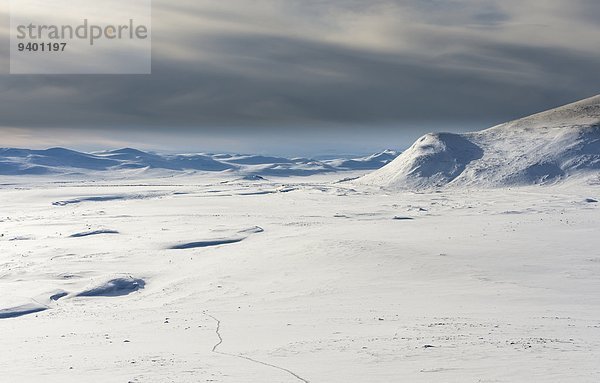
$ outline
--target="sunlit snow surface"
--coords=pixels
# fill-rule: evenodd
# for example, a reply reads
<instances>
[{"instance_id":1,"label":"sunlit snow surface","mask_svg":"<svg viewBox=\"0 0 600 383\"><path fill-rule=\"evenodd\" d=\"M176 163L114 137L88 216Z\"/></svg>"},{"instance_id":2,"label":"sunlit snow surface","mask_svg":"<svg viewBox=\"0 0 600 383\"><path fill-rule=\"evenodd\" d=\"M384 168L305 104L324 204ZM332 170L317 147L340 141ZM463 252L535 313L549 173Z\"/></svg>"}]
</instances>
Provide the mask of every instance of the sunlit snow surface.
<instances>
[{"instance_id":1,"label":"sunlit snow surface","mask_svg":"<svg viewBox=\"0 0 600 383\"><path fill-rule=\"evenodd\" d=\"M483 190L444 189L422 193L386 191L339 180L348 174L261 179L220 173L131 180L87 180L4 177L0 189L0 382L384 382L596 382L600 380L600 203L600 179L592 177L550 186Z\"/></svg>"}]
</instances>

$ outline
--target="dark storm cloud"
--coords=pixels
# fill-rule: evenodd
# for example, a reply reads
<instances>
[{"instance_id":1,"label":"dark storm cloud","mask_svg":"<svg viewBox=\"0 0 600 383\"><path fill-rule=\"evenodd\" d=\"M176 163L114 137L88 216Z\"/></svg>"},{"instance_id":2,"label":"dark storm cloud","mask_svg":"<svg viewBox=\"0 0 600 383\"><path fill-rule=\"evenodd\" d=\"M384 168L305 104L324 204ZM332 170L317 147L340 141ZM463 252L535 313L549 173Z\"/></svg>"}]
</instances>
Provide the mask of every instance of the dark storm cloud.
<instances>
[{"instance_id":1,"label":"dark storm cloud","mask_svg":"<svg viewBox=\"0 0 600 383\"><path fill-rule=\"evenodd\" d=\"M597 35L598 27L585 21L594 2L585 0L570 2L568 15L560 13L568 8L552 1L542 7L537 1L472 1L446 0L394 1L258 1L251 7L239 0L224 3L180 0L167 3L155 1L153 40L154 46L153 73L149 76L0 76L0 125L13 127L60 126L191 128L270 126L279 128L318 125L386 125L402 122L456 125L463 122L499 122L598 93L600 57Z\"/></svg>"}]
</instances>

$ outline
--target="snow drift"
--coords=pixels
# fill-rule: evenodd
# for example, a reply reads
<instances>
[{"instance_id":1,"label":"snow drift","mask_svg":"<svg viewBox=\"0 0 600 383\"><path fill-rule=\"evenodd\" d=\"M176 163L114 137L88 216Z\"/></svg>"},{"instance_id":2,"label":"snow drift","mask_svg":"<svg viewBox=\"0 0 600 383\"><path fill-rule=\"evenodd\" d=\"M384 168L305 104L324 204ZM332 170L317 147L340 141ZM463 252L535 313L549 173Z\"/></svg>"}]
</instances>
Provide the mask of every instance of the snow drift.
<instances>
[{"instance_id":1,"label":"snow drift","mask_svg":"<svg viewBox=\"0 0 600 383\"><path fill-rule=\"evenodd\" d=\"M134 278L130 276L113 279L92 287L76 295L80 297L114 297L128 295L145 287L145 281L142 279Z\"/></svg>"},{"instance_id":2,"label":"snow drift","mask_svg":"<svg viewBox=\"0 0 600 383\"><path fill-rule=\"evenodd\" d=\"M575 176L582 176L600 170L600 95L558 108L504 124L479 132L463 134L440 133L427 135L421 138L409 149L388 165L360 179L360 183L388 188L411 189L432 188L453 185L491 187L554 183Z\"/></svg>"}]
</instances>

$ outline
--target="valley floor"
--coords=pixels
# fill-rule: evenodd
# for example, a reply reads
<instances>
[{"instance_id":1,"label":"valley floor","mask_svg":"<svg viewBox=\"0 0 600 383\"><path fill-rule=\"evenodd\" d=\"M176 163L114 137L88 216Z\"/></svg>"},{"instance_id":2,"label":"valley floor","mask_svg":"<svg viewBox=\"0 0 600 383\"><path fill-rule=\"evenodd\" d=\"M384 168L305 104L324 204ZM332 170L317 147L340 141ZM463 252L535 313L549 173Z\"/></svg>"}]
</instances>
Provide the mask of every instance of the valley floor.
<instances>
[{"instance_id":1,"label":"valley floor","mask_svg":"<svg viewBox=\"0 0 600 383\"><path fill-rule=\"evenodd\" d=\"M600 382L600 210L598 186L533 187L508 190L388 193L335 182L337 175L260 182L195 176L132 181L80 182L14 181L0 186L0 382L324 382Z\"/></svg>"}]
</instances>

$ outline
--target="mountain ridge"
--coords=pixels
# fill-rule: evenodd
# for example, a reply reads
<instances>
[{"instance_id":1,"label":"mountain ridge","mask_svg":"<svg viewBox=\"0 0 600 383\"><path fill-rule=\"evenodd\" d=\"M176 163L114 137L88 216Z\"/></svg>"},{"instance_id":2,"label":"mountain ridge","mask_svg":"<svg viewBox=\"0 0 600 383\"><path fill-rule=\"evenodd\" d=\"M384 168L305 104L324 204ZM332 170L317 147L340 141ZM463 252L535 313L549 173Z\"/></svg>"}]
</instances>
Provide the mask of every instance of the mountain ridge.
<instances>
[{"instance_id":1,"label":"mountain ridge","mask_svg":"<svg viewBox=\"0 0 600 383\"><path fill-rule=\"evenodd\" d=\"M77 174L89 172L104 172L162 170L174 172L214 172L233 171L248 175L284 176L307 175L339 171L360 170L373 170L382 167L399 153L387 151L364 157L320 161L306 158L288 158L257 155L213 154L198 153L194 154L162 154L147 152L132 148L126 148L86 153L59 147L40 150L15 148L0 148L0 175L46 175Z\"/></svg>"}]
</instances>

